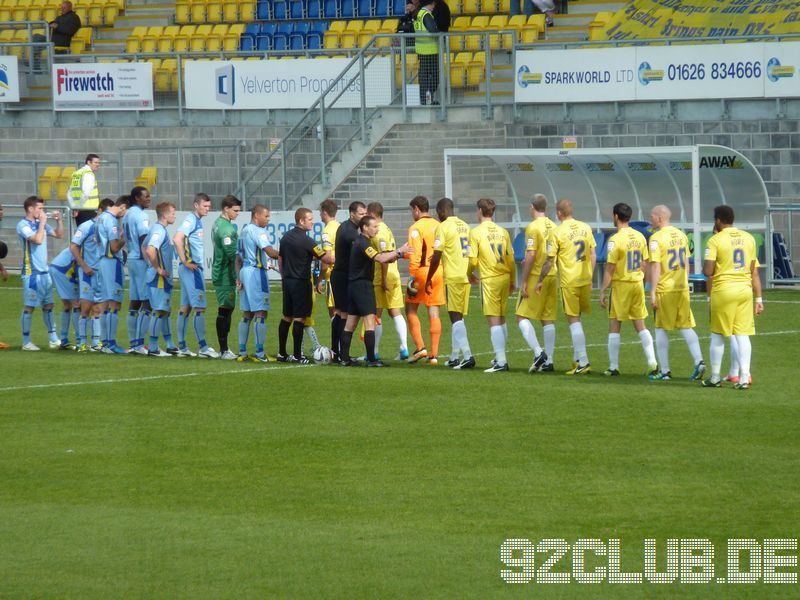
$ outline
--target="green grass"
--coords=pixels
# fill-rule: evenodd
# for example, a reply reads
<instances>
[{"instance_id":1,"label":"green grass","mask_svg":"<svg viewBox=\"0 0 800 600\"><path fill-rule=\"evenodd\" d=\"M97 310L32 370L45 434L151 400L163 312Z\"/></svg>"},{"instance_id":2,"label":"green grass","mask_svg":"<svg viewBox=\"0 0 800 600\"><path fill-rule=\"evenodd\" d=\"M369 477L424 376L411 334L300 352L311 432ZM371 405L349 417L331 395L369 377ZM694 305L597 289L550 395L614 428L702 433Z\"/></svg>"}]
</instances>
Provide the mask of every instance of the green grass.
<instances>
[{"instance_id":1,"label":"green grass","mask_svg":"<svg viewBox=\"0 0 800 600\"><path fill-rule=\"evenodd\" d=\"M642 572L644 538L657 538L661 555L667 538L709 537L717 547L716 566L724 575L727 538L795 538L800 528L800 484L796 364L799 353L797 308L800 297L792 291L769 292L753 343L754 387L749 391L705 390L685 380L692 368L682 339L672 339L672 371L680 378L668 383L646 381L640 345L631 327L624 328L620 378L526 375L530 357L514 324L510 324L511 373L456 372L422 365L373 370L267 365L58 352L22 353L19 348L19 279L0 285L0 338L16 346L0 354L0 597L106 598L111 597L531 597L661 597L681 592L723 598L787 594L788 586L661 586L507 585L501 578L500 546L506 538L622 539L622 569ZM586 322L590 359L598 372L606 368L606 317L598 305ZM488 332L475 299L467 319L471 343L484 368L491 358ZM556 366L563 371L571 360L567 327L558 321ZM693 303L705 355L708 347L706 303ZM396 335L388 321L382 344L384 357L394 355ZM277 311L269 317L268 352L276 349ZM39 312L34 318L34 342L47 346ZM318 305L318 332L325 343L329 329ZM449 325L444 326L442 353L449 351ZM553 570L569 571L571 554ZM213 318L208 319L209 339L214 339ZM273 307L280 307L280 293L273 293Z\"/></svg>"}]
</instances>

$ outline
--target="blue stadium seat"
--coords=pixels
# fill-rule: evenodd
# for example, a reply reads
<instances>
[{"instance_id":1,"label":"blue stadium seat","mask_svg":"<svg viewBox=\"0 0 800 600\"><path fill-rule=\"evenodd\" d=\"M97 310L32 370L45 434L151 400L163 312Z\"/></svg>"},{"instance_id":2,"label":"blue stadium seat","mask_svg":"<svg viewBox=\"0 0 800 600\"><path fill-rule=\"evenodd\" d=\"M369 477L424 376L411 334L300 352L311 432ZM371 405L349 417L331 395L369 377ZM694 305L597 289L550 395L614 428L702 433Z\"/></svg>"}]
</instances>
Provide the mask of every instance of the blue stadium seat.
<instances>
[{"instance_id":1,"label":"blue stadium seat","mask_svg":"<svg viewBox=\"0 0 800 600\"><path fill-rule=\"evenodd\" d=\"M525 233L520 231L515 237L512 243L512 247L514 256L515 263L519 264L524 260L526 251L525 240Z\"/></svg>"},{"instance_id":2,"label":"blue stadium seat","mask_svg":"<svg viewBox=\"0 0 800 600\"><path fill-rule=\"evenodd\" d=\"M321 48L322 43L320 34L312 31L307 35L306 40L306 48L314 50Z\"/></svg>"},{"instance_id":3,"label":"blue stadium seat","mask_svg":"<svg viewBox=\"0 0 800 600\"><path fill-rule=\"evenodd\" d=\"M405 10L406 0L392 0L392 15L399 17L405 15Z\"/></svg>"},{"instance_id":4,"label":"blue stadium seat","mask_svg":"<svg viewBox=\"0 0 800 600\"><path fill-rule=\"evenodd\" d=\"M293 30L293 23L280 23L272 37L272 45L274 50L284 50L289 48L289 37Z\"/></svg>"},{"instance_id":5,"label":"blue stadium seat","mask_svg":"<svg viewBox=\"0 0 800 600\"><path fill-rule=\"evenodd\" d=\"M362 18L367 18L373 16L373 4L372 0L358 0L357 5L358 12L358 16Z\"/></svg>"},{"instance_id":6,"label":"blue stadium seat","mask_svg":"<svg viewBox=\"0 0 800 600\"><path fill-rule=\"evenodd\" d=\"M289 19L300 19L304 18L304 14L305 6L303 0L289 0Z\"/></svg>"},{"instance_id":7,"label":"blue stadium seat","mask_svg":"<svg viewBox=\"0 0 800 600\"><path fill-rule=\"evenodd\" d=\"M375 5L375 17L389 17L389 9L388 0L376 0Z\"/></svg>"},{"instance_id":8,"label":"blue stadium seat","mask_svg":"<svg viewBox=\"0 0 800 600\"><path fill-rule=\"evenodd\" d=\"M603 232L594 232L594 237L596 245L596 263L605 263L607 260L607 240L608 236Z\"/></svg>"},{"instance_id":9,"label":"blue stadium seat","mask_svg":"<svg viewBox=\"0 0 800 600\"><path fill-rule=\"evenodd\" d=\"M324 0L324 17L327 19L337 19L338 15L336 0Z\"/></svg>"},{"instance_id":10,"label":"blue stadium seat","mask_svg":"<svg viewBox=\"0 0 800 600\"><path fill-rule=\"evenodd\" d=\"M270 20L270 7L269 0L258 0L257 7L257 19L261 21Z\"/></svg>"},{"instance_id":11,"label":"blue stadium seat","mask_svg":"<svg viewBox=\"0 0 800 600\"><path fill-rule=\"evenodd\" d=\"M341 0L340 9L340 18L351 18L355 16L354 0Z\"/></svg>"},{"instance_id":12,"label":"blue stadium seat","mask_svg":"<svg viewBox=\"0 0 800 600\"><path fill-rule=\"evenodd\" d=\"M307 18L312 19L317 19L321 17L321 11L320 0L308 0L306 7L306 12Z\"/></svg>"},{"instance_id":13,"label":"blue stadium seat","mask_svg":"<svg viewBox=\"0 0 800 600\"><path fill-rule=\"evenodd\" d=\"M256 48L260 51L267 51L271 49L271 36L262 34L261 33L257 39L257 44Z\"/></svg>"},{"instance_id":14,"label":"blue stadium seat","mask_svg":"<svg viewBox=\"0 0 800 600\"><path fill-rule=\"evenodd\" d=\"M287 4L285 0L273 0L272 5L272 19L283 20L287 18Z\"/></svg>"},{"instance_id":15,"label":"blue stadium seat","mask_svg":"<svg viewBox=\"0 0 800 600\"><path fill-rule=\"evenodd\" d=\"M294 29L289 35L289 42L291 50L299 50L304 49L305 46L306 36L310 30L310 23L302 21L294 23Z\"/></svg>"},{"instance_id":16,"label":"blue stadium seat","mask_svg":"<svg viewBox=\"0 0 800 600\"><path fill-rule=\"evenodd\" d=\"M644 236L647 241L652 233L651 228L651 224L646 221L630 221L629 225Z\"/></svg>"},{"instance_id":17,"label":"blue stadium seat","mask_svg":"<svg viewBox=\"0 0 800 600\"><path fill-rule=\"evenodd\" d=\"M258 23L250 23L245 26L245 31L240 38L240 49L243 51L253 50L256 46L257 37L260 30Z\"/></svg>"}]
</instances>

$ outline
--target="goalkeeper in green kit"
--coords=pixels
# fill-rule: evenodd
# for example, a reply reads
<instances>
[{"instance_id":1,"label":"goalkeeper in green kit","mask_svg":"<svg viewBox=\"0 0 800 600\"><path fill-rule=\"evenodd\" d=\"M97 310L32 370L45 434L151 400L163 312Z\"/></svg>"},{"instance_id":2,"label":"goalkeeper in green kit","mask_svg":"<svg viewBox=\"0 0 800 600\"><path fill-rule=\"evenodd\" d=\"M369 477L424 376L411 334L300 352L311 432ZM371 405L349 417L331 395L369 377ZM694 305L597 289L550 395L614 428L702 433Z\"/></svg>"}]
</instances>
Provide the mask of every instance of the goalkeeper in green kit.
<instances>
[{"instance_id":1,"label":"goalkeeper in green kit","mask_svg":"<svg viewBox=\"0 0 800 600\"><path fill-rule=\"evenodd\" d=\"M235 307L236 293L236 270L235 265L237 253L237 226L234 222L241 211L241 201L233 195L228 195L222 200L221 213L214 223L212 230L213 256L212 279L215 289L218 306L218 312L216 320L216 329L220 347L220 358L227 360L234 360L237 356L228 348L228 335L231 327L232 315Z\"/></svg>"}]
</instances>

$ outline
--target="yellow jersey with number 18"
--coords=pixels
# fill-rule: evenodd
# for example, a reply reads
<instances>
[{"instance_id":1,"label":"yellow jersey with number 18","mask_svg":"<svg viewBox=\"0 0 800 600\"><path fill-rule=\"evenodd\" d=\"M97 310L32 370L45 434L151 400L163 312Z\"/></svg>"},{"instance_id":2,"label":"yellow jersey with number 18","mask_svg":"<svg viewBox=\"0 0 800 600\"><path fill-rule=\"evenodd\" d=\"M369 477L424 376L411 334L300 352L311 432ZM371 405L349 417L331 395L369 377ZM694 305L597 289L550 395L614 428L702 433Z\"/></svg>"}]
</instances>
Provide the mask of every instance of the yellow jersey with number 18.
<instances>
[{"instance_id":1,"label":"yellow jersey with number 18","mask_svg":"<svg viewBox=\"0 0 800 600\"><path fill-rule=\"evenodd\" d=\"M469 244L470 228L464 221L454 216L450 216L438 225L435 231L433 249L442 252L441 262L444 273L444 281L449 284L460 283L468 283L469 257L470 246Z\"/></svg>"},{"instance_id":2,"label":"yellow jersey with number 18","mask_svg":"<svg viewBox=\"0 0 800 600\"><path fill-rule=\"evenodd\" d=\"M547 256L555 259L560 273L560 283L562 287L580 287L591 284L592 280L591 249L595 248L595 240L591 229L588 225L573 218L569 218L556 227L551 233L547 246Z\"/></svg>"},{"instance_id":3,"label":"yellow jersey with number 18","mask_svg":"<svg viewBox=\"0 0 800 600\"><path fill-rule=\"evenodd\" d=\"M750 234L734 227L727 227L710 238L705 253L705 260L715 260L712 284L712 292L723 288L730 289L737 287L752 287L751 265L756 259L756 247L754 239Z\"/></svg>"},{"instance_id":4,"label":"yellow jersey with number 18","mask_svg":"<svg viewBox=\"0 0 800 600\"><path fill-rule=\"evenodd\" d=\"M623 227L609 239L608 245L607 263L616 265L611 281L640 282L644 280L644 268L649 257L646 240L642 234L630 227Z\"/></svg>"}]
</instances>

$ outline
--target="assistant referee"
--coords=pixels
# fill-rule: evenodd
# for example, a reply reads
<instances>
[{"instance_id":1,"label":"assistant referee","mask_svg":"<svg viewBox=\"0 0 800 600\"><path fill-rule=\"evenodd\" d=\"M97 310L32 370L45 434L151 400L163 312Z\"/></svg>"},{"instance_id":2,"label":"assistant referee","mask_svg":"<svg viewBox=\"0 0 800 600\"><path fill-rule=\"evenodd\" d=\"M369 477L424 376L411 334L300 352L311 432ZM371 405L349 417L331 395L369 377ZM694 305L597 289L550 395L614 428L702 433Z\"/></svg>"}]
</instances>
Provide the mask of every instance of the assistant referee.
<instances>
[{"instance_id":1,"label":"assistant referee","mask_svg":"<svg viewBox=\"0 0 800 600\"><path fill-rule=\"evenodd\" d=\"M341 224L337 231L334 246L335 261L330 281L333 291L335 307L335 315L331 321L332 333L332 349L336 359L340 357L341 338L347 320L349 299L348 283L349 264L352 246L359 236L359 222L366 214L366 205L359 201L354 201L349 206L349 219Z\"/></svg>"}]
</instances>

